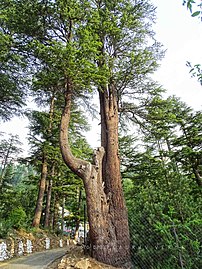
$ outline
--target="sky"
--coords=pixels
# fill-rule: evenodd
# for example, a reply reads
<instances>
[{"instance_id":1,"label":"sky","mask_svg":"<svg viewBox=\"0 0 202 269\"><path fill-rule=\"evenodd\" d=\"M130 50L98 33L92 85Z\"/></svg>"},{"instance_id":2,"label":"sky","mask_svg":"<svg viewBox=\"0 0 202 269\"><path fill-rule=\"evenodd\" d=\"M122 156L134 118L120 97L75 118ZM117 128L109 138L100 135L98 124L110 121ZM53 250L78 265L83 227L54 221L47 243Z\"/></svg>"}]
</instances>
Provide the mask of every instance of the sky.
<instances>
[{"instance_id":1,"label":"sky","mask_svg":"<svg viewBox=\"0 0 202 269\"><path fill-rule=\"evenodd\" d=\"M202 23L199 18L191 17L191 15L184 5L182 7L182 0L154 0L152 1L157 7L157 20L154 29L156 33L156 39L163 44L166 51L165 58L162 60L160 69L155 73L154 77L167 91L167 95L175 95L182 98L181 99L196 110L200 110L202 107L202 88L198 81L189 74L189 69L186 65L187 60L194 64L202 63Z\"/></svg>"},{"instance_id":2,"label":"sky","mask_svg":"<svg viewBox=\"0 0 202 269\"><path fill-rule=\"evenodd\" d=\"M161 62L161 65L157 72L152 77L161 84L167 91L165 96L175 95L192 107L197 110L202 109L202 87L198 81L189 74L189 69L186 65L186 62L189 61L194 64L202 63L202 23L199 18L192 18L186 7L182 6L182 0L152 0L153 4L157 7L157 14L156 23L153 28L156 33L156 39L163 44L166 53L164 58ZM3 124L1 124L1 131L8 133L18 134L24 145L23 149L28 147L26 140L28 121L24 118L15 118L11 121ZM99 146L98 137L98 133L99 131L97 121L92 121L92 131L87 134L87 139L91 146L95 147Z\"/></svg>"}]
</instances>

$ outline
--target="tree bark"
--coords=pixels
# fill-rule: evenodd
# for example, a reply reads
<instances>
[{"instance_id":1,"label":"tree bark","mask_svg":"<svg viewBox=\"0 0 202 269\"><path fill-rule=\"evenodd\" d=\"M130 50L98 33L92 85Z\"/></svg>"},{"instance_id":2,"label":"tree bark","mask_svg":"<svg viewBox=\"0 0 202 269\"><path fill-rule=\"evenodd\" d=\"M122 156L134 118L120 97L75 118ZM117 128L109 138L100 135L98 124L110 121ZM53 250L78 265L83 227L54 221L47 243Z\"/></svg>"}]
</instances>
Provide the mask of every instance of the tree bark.
<instances>
[{"instance_id":1,"label":"tree bark","mask_svg":"<svg viewBox=\"0 0 202 269\"><path fill-rule=\"evenodd\" d=\"M41 177L38 195L37 203L35 211L35 213L32 225L34 227L38 227L40 224L41 217L43 205L44 194L46 185L47 173L47 162L45 154L45 152L43 152L42 167ZM49 121L49 126L47 132L49 136L51 136L52 128L53 117L54 109L54 104L55 96L53 91L50 101ZM48 212L50 209L50 205L48 204L49 205L46 204L45 218L45 222L44 226L47 227L48 225L49 218L49 214ZM48 189L47 199L46 203L50 203L51 195L52 183L50 182Z\"/></svg>"},{"instance_id":2,"label":"tree bark","mask_svg":"<svg viewBox=\"0 0 202 269\"><path fill-rule=\"evenodd\" d=\"M101 128L101 144L105 149L105 153L102 172L102 179L107 200L108 208L106 226L105 228L108 232L108 241L106 251L106 257L111 259L111 264L120 266L120 265L130 261L130 241L127 211L125 204L121 181L120 162L119 155L118 132L118 109L115 89L112 82L108 88L103 89L99 92L100 100ZM100 255L99 251L96 255Z\"/></svg>"},{"instance_id":3,"label":"tree bark","mask_svg":"<svg viewBox=\"0 0 202 269\"><path fill-rule=\"evenodd\" d=\"M81 208L82 196L82 192L80 188L78 188L78 203L76 217L75 233L74 240L77 241L78 241L79 230L80 222L80 212Z\"/></svg>"},{"instance_id":4,"label":"tree bark","mask_svg":"<svg viewBox=\"0 0 202 269\"><path fill-rule=\"evenodd\" d=\"M63 234L65 226L64 218L65 210L65 197L63 197L62 200L62 207L61 222L61 226L62 234Z\"/></svg>"},{"instance_id":5,"label":"tree bark","mask_svg":"<svg viewBox=\"0 0 202 269\"><path fill-rule=\"evenodd\" d=\"M191 164L192 170L194 174L195 178L195 182L197 183L198 187L202 187L202 177L200 175L198 168L199 164L196 160L196 159L191 156L188 157L188 158ZM193 149L193 146L190 140L188 135L187 134L185 127L182 123L181 126L181 127L184 135L187 141L187 145L192 149Z\"/></svg>"},{"instance_id":6,"label":"tree bark","mask_svg":"<svg viewBox=\"0 0 202 269\"><path fill-rule=\"evenodd\" d=\"M52 224L53 231L58 231L59 229L59 225L58 221L59 217L59 199L58 194L55 194L54 205L53 219Z\"/></svg>"},{"instance_id":7,"label":"tree bark","mask_svg":"<svg viewBox=\"0 0 202 269\"><path fill-rule=\"evenodd\" d=\"M198 169L193 166L192 165L194 176L195 174L195 180L198 186L201 187L202 187L202 177L201 177Z\"/></svg>"},{"instance_id":8,"label":"tree bark","mask_svg":"<svg viewBox=\"0 0 202 269\"><path fill-rule=\"evenodd\" d=\"M51 203L52 189L53 179L55 172L55 164L53 164L51 174L51 176L49 180L47 194L46 203L45 214L45 218L44 227L47 228L49 227L50 221L50 209Z\"/></svg>"},{"instance_id":9,"label":"tree bark","mask_svg":"<svg viewBox=\"0 0 202 269\"><path fill-rule=\"evenodd\" d=\"M37 201L35 212L35 213L32 224L33 227L39 227L41 218L42 211L43 205L43 201L46 184L47 172L47 163L46 158L44 153L42 161L42 169L40 182Z\"/></svg>"},{"instance_id":10,"label":"tree bark","mask_svg":"<svg viewBox=\"0 0 202 269\"><path fill-rule=\"evenodd\" d=\"M3 183L4 175L5 177L6 167L7 167L10 153L13 143L13 138L11 138L10 143L7 150L4 159L3 157L2 166L0 177L0 188L2 187Z\"/></svg>"},{"instance_id":11,"label":"tree bark","mask_svg":"<svg viewBox=\"0 0 202 269\"><path fill-rule=\"evenodd\" d=\"M86 195L88 219L90 228L91 254L93 257L102 262L116 266L121 266L128 263L127 268L130 268L130 242L129 233L127 212L124 200L121 183L120 162L118 152L118 112L115 93L113 88L108 91L100 92L101 102L100 101L101 108L102 146L94 151L93 164L74 157L72 154L68 141L68 128L70 119L71 101L71 85L68 81L65 99L65 107L61 118L60 135L60 145L63 158L68 167L76 174L83 179Z\"/></svg>"}]
</instances>

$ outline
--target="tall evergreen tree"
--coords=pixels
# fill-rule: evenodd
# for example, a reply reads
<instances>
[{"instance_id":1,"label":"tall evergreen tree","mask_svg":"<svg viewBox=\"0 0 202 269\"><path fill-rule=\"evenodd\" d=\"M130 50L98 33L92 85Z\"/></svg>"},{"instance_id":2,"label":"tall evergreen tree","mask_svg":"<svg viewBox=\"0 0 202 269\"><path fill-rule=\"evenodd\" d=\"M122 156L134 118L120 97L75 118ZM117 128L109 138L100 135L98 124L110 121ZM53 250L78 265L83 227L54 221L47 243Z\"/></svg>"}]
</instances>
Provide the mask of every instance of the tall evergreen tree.
<instances>
[{"instance_id":1,"label":"tall evergreen tree","mask_svg":"<svg viewBox=\"0 0 202 269\"><path fill-rule=\"evenodd\" d=\"M22 152L22 150L19 146L22 144L19 140L19 136L10 134L8 139L5 139L5 138L0 141L0 180L0 190L3 184L6 171L9 166L9 164L11 164L18 159L18 154Z\"/></svg>"},{"instance_id":2,"label":"tall evergreen tree","mask_svg":"<svg viewBox=\"0 0 202 269\"><path fill-rule=\"evenodd\" d=\"M7 8L12 6L12 1L3 1L0 5L0 15L1 13L0 22L0 120L6 121L11 119L15 115L22 114L26 99L27 94L26 91L28 87L27 80L28 82L28 78L25 79L26 68L27 64L27 59L22 51L19 47L19 44L15 37L15 33L7 24L8 23L10 14L6 12ZM10 20L10 27L12 23Z\"/></svg>"},{"instance_id":3,"label":"tall evergreen tree","mask_svg":"<svg viewBox=\"0 0 202 269\"><path fill-rule=\"evenodd\" d=\"M46 70L48 86L53 86L57 91L62 93L65 101L64 109L62 115L60 131L60 147L65 163L76 175L82 178L85 187L90 228L91 254L98 260L117 266L130 263L130 242L126 207L124 200L121 182L118 136L119 111L131 111L135 104L128 102L127 97L136 99L142 95L155 92L156 85L148 79L148 74L154 71L157 66L156 59L162 55L159 44L154 41L154 35L150 27L154 17L155 8L148 1L110 1L106 0L96 1L48 1L44 2L36 1L20 1L12 1L13 7L5 9L8 15L14 7L14 16L12 15L12 25L8 25L16 32L16 37L26 50L28 48L41 65L41 70ZM80 97L84 98L86 94L95 90L98 92L100 104L101 128L101 147L95 151L92 163L73 155L70 146L68 133L71 111L71 101L77 102Z\"/></svg>"}]
</instances>

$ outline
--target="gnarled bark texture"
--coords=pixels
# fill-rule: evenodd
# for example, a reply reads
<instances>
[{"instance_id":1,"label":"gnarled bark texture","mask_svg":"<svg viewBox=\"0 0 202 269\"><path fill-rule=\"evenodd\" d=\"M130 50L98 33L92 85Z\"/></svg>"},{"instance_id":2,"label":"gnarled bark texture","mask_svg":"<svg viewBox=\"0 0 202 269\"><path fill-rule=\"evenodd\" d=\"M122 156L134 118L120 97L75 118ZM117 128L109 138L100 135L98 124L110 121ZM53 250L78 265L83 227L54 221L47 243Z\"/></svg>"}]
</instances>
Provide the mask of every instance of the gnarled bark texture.
<instances>
[{"instance_id":1,"label":"gnarled bark texture","mask_svg":"<svg viewBox=\"0 0 202 269\"><path fill-rule=\"evenodd\" d=\"M68 127L70 118L71 96L71 86L68 84L66 94L66 103L61 120L60 137L60 141L61 151L65 162L71 170L83 179L86 193L88 217L90 228L91 253L93 257L102 262L116 266L121 266L127 264L127 268L130 268L130 244L127 211L125 205L121 183L120 164L118 152L118 114L116 98L113 88L100 91L101 123L102 130L101 133L102 146L94 151L94 156L92 164L86 161L81 160L74 157L71 152L68 141Z\"/></svg>"}]
</instances>

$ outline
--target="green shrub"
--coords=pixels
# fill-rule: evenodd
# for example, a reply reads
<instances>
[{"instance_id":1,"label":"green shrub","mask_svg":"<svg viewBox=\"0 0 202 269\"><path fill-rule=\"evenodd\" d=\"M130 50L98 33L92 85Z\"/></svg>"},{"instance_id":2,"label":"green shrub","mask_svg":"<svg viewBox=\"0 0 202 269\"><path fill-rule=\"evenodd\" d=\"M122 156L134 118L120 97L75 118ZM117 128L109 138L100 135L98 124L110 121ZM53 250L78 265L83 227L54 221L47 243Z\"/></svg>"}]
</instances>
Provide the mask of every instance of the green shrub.
<instances>
[{"instance_id":1,"label":"green shrub","mask_svg":"<svg viewBox=\"0 0 202 269\"><path fill-rule=\"evenodd\" d=\"M27 216L23 208L22 207L18 207L14 209L13 209L10 214L7 221L6 221L9 226L13 228L17 229L21 227L25 227L26 226L26 222Z\"/></svg>"}]
</instances>

